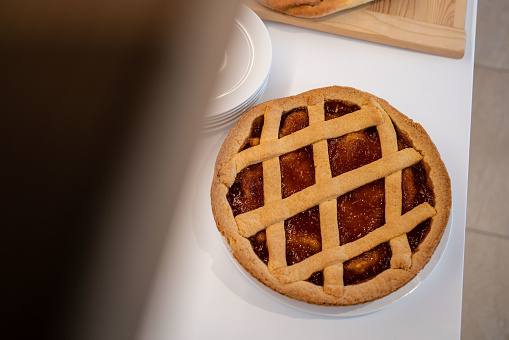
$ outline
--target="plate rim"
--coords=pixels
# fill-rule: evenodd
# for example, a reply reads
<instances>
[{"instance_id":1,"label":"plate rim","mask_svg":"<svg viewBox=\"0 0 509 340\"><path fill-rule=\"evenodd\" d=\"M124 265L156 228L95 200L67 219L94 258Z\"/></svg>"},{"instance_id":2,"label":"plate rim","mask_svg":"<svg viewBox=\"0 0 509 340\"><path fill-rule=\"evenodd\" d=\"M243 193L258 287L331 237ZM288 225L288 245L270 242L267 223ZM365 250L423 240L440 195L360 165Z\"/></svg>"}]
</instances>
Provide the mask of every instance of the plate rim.
<instances>
[{"instance_id":1,"label":"plate rim","mask_svg":"<svg viewBox=\"0 0 509 340\"><path fill-rule=\"evenodd\" d=\"M238 88L224 96L217 98L211 98L208 109L205 115L206 118L212 118L234 109L250 99L255 92L263 85L270 71L272 60L272 46L270 37L265 25L256 13L244 4L240 4L239 9L235 18L235 24L239 24L248 36L253 48L253 59L251 69L244 82Z\"/></svg>"}]
</instances>

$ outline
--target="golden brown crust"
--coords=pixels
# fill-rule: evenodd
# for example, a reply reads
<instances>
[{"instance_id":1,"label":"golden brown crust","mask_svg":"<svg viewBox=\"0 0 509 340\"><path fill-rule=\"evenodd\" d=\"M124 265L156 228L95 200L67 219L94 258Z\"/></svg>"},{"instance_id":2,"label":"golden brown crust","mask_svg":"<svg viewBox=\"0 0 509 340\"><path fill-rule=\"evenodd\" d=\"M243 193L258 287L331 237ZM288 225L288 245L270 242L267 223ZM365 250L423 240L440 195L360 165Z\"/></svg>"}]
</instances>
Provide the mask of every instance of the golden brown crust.
<instances>
[{"instance_id":1,"label":"golden brown crust","mask_svg":"<svg viewBox=\"0 0 509 340\"><path fill-rule=\"evenodd\" d=\"M384 100L367 93L351 88L334 86L310 91L298 95L266 102L259 105L244 114L226 138L216 160L211 192L212 210L218 229L230 245L235 259L254 277L275 291L295 299L319 305L338 306L354 305L381 298L397 290L414 278L430 259L441 238L449 219L451 203L451 193L450 180L445 167L435 146L423 128L401 113ZM399 233L400 237L394 238L392 227L381 228L372 236L361 238L365 244L348 243L349 247L335 247L325 242L321 253L315 254L317 258L308 260L314 267L307 267L306 262L287 267L284 255L280 253L272 263L269 258L269 266L262 262L253 250L250 241L239 233L238 216L234 218L232 210L226 198L228 187L225 183L225 173L240 171L232 161L249 136L253 120L261 115L265 115L266 123L276 130L279 125L278 114L299 107L310 107L329 99L337 99L357 104L363 111L378 105L384 117L388 117L398 131L410 141L414 149L420 154L428 175L428 183L435 194L433 211L426 208L423 217L434 215L431 219L430 231L414 252L408 253L408 244L402 236L406 237L405 232ZM383 234L379 240L389 238L394 251L403 254L402 259L375 277L362 283L344 286L342 280L337 281L337 275L342 273L342 261L363 250L367 242L369 247L381 241L372 241L376 234ZM267 233L272 238L274 253L280 252L282 220L278 219L268 221ZM309 282L299 280L316 268L325 269L331 273L332 280L325 279L324 287L315 285ZM279 187L274 181L268 180L276 188L269 189L272 201L282 200L277 193ZM275 138L273 132L262 132L262 139L271 140ZM405 218L408 213L401 217L395 216L387 220L387 224L398 224L397 219ZM398 154L393 145L388 147L386 153ZM330 220L331 211L324 210L323 218ZM320 179L317 175L317 183L330 180L327 175ZM320 209L330 201L326 199L321 199ZM268 167L277 168L277 164L272 164L266 160ZM315 119L310 108L310 124ZM319 140L313 144L315 148L320 148ZM377 122L378 126L388 123L386 118L383 123ZM398 176L397 171L388 176Z\"/></svg>"},{"instance_id":2,"label":"golden brown crust","mask_svg":"<svg viewBox=\"0 0 509 340\"><path fill-rule=\"evenodd\" d=\"M263 5L274 10L298 17L313 18L321 17L358 6L372 1L374 0L257 0Z\"/></svg>"}]
</instances>

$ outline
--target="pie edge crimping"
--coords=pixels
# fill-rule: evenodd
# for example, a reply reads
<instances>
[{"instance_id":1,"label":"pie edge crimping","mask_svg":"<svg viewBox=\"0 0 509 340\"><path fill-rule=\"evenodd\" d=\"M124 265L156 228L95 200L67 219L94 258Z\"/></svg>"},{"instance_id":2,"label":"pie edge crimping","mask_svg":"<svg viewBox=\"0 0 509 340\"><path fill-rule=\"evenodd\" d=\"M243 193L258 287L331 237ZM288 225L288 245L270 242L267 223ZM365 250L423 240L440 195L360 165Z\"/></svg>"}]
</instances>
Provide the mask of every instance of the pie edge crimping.
<instances>
[{"instance_id":1,"label":"pie edge crimping","mask_svg":"<svg viewBox=\"0 0 509 340\"><path fill-rule=\"evenodd\" d=\"M233 256L241 266L255 278L274 291L294 299L318 305L335 306L346 306L359 304L379 299L399 289L413 279L429 261L440 241L448 222L452 202L450 181L447 171L436 147L422 126L416 123L391 106L387 101L365 92L349 87L332 86L308 91L294 96L271 100L256 106L244 114L228 134L217 156L211 190L211 201L214 218L218 229L231 247ZM333 294L324 292L324 287L306 281L298 280L294 282L286 276L277 275L286 269L270 271L268 266L260 260L253 250L250 241L239 233L239 228L226 197L229 187L224 183L233 182L226 174L232 170L225 167L236 167L233 159L250 135L253 119L274 109L284 112L294 108L313 105L326 100L340 100L358 104L362 108L378 109L382 116L387 115L399 132L409 140L416 151L421 155L428 177L428 185L433 190L435 215L431 218L430 231L411 255L411 266L407 269L391 268L362 283L340 287L340 291Z\"/></svg>"}]
</instances>

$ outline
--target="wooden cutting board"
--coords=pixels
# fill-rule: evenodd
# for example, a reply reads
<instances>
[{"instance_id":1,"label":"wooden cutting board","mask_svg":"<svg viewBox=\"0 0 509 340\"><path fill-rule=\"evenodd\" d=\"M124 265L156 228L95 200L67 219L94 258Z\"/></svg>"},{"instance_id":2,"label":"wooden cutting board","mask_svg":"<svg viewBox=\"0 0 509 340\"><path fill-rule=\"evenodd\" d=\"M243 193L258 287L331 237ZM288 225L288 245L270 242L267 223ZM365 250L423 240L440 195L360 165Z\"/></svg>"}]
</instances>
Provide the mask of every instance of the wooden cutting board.
<instances>
[{"instance_id":1,"label":"wooden cutting board","mask_svg":"<svg viewBox=\"0 0 509 340\"><path fill-rule=\"evenodd\" d=\"M263 19L284 23L374 42L434 54L455 58L463 58L464 52L466 35L465 28L465 21L467 0L379 0L348 10L320 18L311 19L293 17L264 7L255 0L244 0L242 1Z\"/></svg>"}]
</instances>

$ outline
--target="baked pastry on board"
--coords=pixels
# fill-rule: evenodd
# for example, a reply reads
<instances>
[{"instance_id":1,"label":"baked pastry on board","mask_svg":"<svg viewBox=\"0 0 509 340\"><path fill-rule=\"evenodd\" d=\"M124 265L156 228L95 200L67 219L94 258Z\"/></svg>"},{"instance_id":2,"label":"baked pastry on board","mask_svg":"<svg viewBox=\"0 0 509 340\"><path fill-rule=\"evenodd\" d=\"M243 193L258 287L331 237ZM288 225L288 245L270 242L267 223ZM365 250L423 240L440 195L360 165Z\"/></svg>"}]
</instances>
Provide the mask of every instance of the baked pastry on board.
<instances>
[{"instance_id":1,"label":"baked pastry on board","mask_svg":"<svg viewBox=\"0 0 509 340\"><path fill-rule=\"evenodd\" d=\"M433 142L422 127L378 97L352 88L335 86L308 91L295 96L267 101L246 112L228 134L217 156L211 190L212 209L217 228L231 247L233 258L255 278L274 291L294 299L317 305L346 306L359 304L379 299L399 289L413 279L429 261L441 239L448 222L451 208L451 188L448 173Z\"/></svg>"},{"instance_id":2,"label":"baked pastry on board","mask_svg":"<svg viewBox=\"0 0 509 340\"><path fill-rule=\"evenodd\" d=\"M256 0L263 5L271 9L294 16L299 17L313 18L322 17L337 12L359 6L374 0Z\"/></svg>"}]
</instances>

